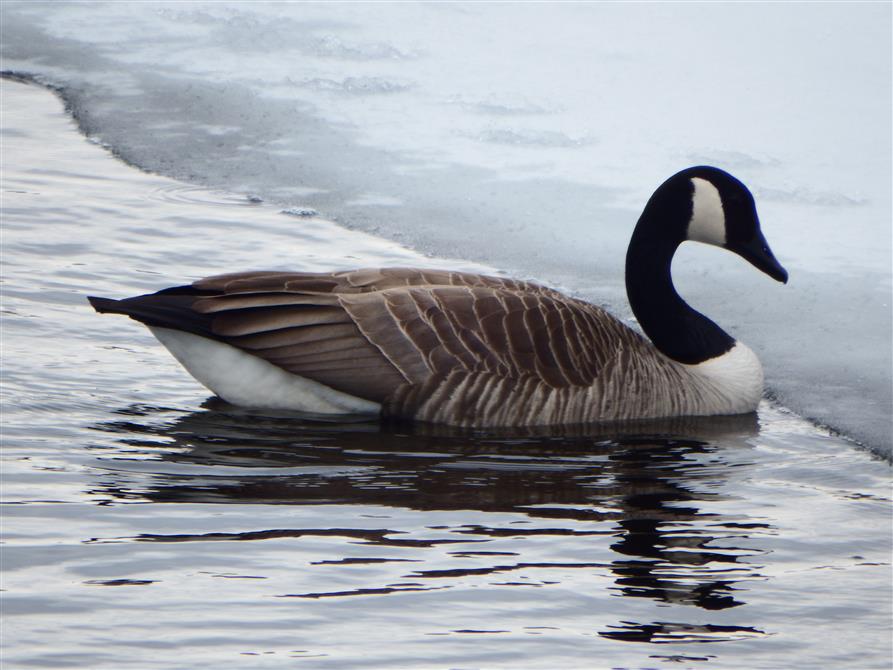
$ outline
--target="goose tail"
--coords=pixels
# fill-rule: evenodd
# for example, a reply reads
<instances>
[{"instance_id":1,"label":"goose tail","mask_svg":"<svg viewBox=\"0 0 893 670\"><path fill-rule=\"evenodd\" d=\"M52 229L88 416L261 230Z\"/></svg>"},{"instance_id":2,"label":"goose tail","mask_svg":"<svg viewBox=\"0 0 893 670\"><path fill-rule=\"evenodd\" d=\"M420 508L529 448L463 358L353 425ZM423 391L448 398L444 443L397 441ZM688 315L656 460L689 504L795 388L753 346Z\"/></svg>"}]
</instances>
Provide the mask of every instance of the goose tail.
<instances>
[{"instance_id":1,"label":"goose tail","mask_svg":"<svg viewBox=\"0 0 893 670\"><path fill-rule=\"evenodd\" d=\"M112 299L94 296L87 296L87 299L91 306L99 313L109 313L128 314L127 309L121 306L121 300Z\"/></svg>"},{"instance_id":2,"label":"goose tail","mask_svg":"<svg viewBox=\"0 0 893 670\"><path fill-rule=\"evenodd\" d=\"M175 292L159 292L159 293L118 300L88 295L87 299L93 308L99 313L121 314L151 327L161 327L183 331L206 337L214 338L210 316L200 314L190 308L196 297Z\"/></svg>"}]
</instances>

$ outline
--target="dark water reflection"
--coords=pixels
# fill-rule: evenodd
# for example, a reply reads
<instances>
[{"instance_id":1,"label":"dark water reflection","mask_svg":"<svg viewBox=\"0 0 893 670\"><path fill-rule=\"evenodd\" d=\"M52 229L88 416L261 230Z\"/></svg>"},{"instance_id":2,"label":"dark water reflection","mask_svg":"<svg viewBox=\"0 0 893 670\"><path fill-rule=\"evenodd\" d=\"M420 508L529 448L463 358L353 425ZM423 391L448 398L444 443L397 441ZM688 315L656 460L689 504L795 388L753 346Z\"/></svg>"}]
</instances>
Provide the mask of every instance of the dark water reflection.
<instances>
[{"instance_id":1,"label":"dark water reflection","mask_svg":"<svg viewBox=\"0 0 893 670\"><path fill-rule=\"evenodd\" d=\"M488 561L484 567L437 569L416 565L403 585L285 595L312 598L385 594L400 590L442 588L445 580L484 575L499 577L501 585L511 585L515 575L543 568L583 569L611 575L613 595L718 611L745 604L738 584L762 578L751 557L760 553L746 539L774 531L768 522L704 511L705 503L719 501L730 469L748 467L748 439L759 433L756 415L555 430L539 429L500 434L462 431L437 426L366 423L327 423L289 415L257 416L211 399L201 411L170 417L168 409L135 406L117 411L120 418L94 427L121 436L107 474L91 493L101 500L188 503L387 506L422 511L471 510L484 513L519 513L541 522L534 528L494 522L449 527L449 538L416 538L399 528L279 528L236 533L143 534L130 538L106 538L93 541L198 542L336 536L365 544L419 549L453 543L463 547L450 555ZM610 640L660 642L728 640L763 634L752 627L623 621L598 634ZM594 538L592 560L534 560L518 551L485 551L488 540L536 536ZM394 559L346 558L316 562L328 564L361 564ZM144 464L150 458L149 478L126 466ZM481 550L468 549L468 541L482 542ZM164 475L166 463L182 467Z\"/></svg>"}]
</instances>

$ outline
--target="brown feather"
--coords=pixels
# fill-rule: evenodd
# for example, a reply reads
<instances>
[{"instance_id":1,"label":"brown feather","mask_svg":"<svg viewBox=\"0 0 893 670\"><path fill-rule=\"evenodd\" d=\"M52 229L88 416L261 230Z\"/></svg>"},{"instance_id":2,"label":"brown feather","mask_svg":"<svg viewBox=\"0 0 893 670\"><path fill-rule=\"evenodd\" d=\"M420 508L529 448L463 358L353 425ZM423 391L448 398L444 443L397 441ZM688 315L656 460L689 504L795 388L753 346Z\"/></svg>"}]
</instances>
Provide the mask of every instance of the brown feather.
<instances>
[{"instance_id":1,"label":"brown feather","mask_svg":"<svg viewBox=\"0 0 893 670\"><path fill-rule=\"evenodd\" d=\"M340 307L321 307L309 305L304 308L294 307L282 307L256 308L221 312L213 321L213 332L224 337L240 336L288 328L297 328L324 324L349 323L350 319Z\"/></svg>"}]
</instances>

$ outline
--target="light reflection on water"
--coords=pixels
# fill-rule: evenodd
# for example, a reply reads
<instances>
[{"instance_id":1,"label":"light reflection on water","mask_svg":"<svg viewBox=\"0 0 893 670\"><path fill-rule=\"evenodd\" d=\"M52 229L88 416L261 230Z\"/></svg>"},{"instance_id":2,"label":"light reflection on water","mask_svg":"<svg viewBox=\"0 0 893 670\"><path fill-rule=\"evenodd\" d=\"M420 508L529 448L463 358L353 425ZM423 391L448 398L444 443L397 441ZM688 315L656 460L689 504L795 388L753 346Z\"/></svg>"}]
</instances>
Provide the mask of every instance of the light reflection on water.
<instances>
[{"instance_id":1,"label":"light reflection on water","mask_svg":"<svg viewBox=\"0 0 893 670\"><path fill-rule=\"evenodd\" d=\"M88 292L120 297L225 270L267 266L309 269L438 262L314 217L286 216L262 203L183 185L128 169L79 137L43 91L4 81L3 338L4 661L12 667L176 668L215 664L262 667L301 660L303 667L710 667L773 668L790 666L884 668L889 660L890 573L889 468L847 443L767 403L758 416L516 433L459 432L436 427L325 422L288 414L260 415L210 400L141 327L126 320L95 316L83 300Z\"/></svg>"}]
</instances>

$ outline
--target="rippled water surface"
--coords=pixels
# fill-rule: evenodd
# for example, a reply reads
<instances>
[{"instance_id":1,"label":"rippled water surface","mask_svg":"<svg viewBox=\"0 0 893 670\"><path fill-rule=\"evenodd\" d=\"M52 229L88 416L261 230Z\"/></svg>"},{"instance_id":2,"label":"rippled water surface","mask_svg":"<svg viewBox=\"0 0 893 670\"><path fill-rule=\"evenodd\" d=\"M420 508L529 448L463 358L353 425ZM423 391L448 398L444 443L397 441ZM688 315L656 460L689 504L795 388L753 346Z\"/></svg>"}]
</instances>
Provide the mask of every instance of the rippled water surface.
<instances>
[{"instance_id":1,"label":"rippled water surface","mask_svg":"<svg viewBox=\"0 0 893 670\"><path fill-rule=\"evenodd\" d=\"M889 668L891 657L891 517L889 464L781 409L764 402L758 417L640 424L596 430L485 434L412 426L321 422L304 416L250 414L209 398L140 325L92 313L84 295L131 296L215 272L252 268L318 269L377 265L445 263L317 218L307 209L284 213L249 195L213 192L133 170L79 136L56 100L43 89L5 80L3 92L3 558L4 662L7 667L172 668L195 667L420 668L758 668L815 667Z\"/></svg>"}]
</instances>

